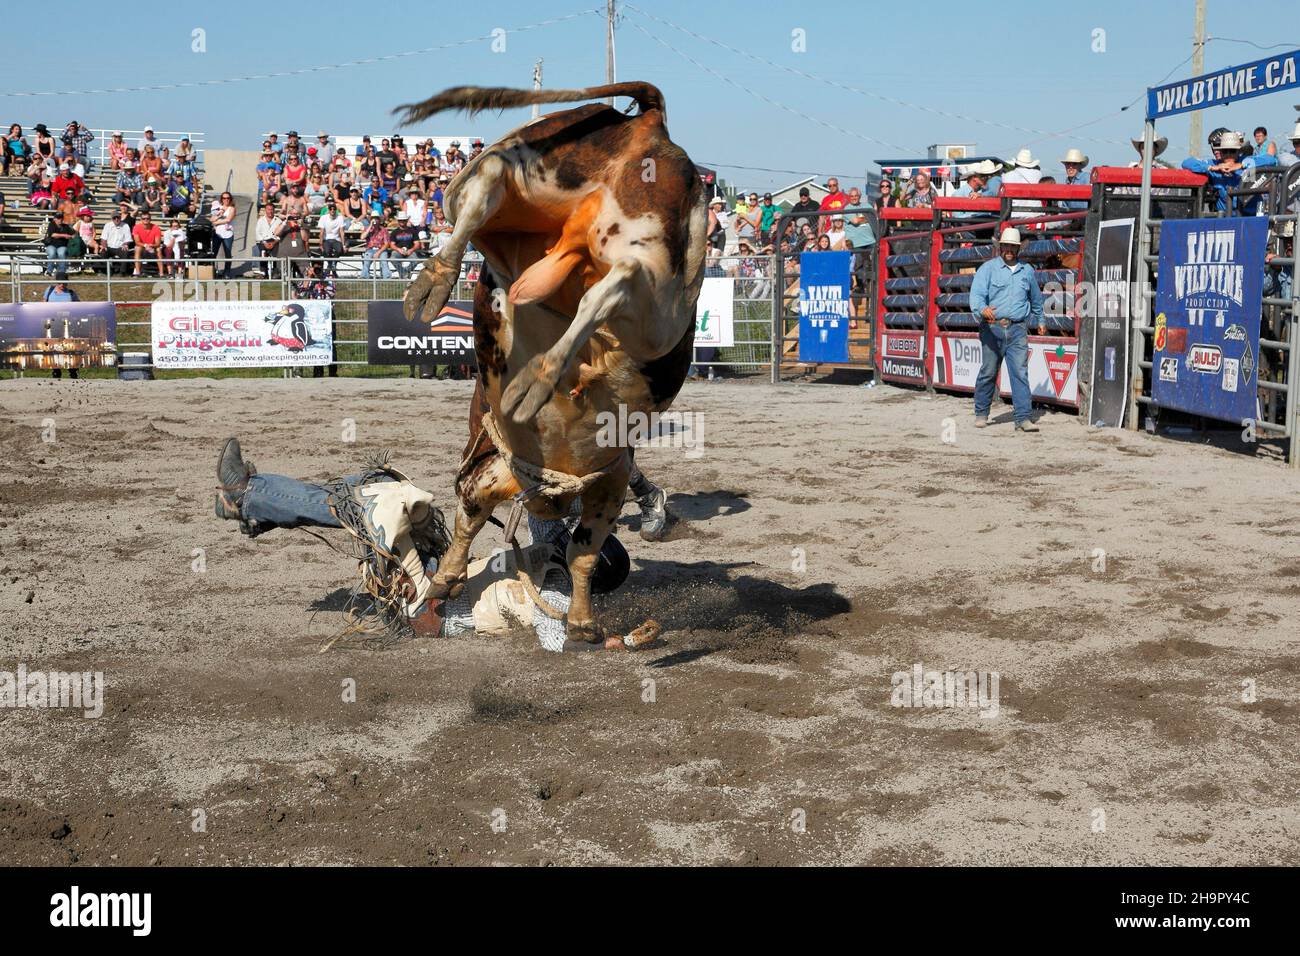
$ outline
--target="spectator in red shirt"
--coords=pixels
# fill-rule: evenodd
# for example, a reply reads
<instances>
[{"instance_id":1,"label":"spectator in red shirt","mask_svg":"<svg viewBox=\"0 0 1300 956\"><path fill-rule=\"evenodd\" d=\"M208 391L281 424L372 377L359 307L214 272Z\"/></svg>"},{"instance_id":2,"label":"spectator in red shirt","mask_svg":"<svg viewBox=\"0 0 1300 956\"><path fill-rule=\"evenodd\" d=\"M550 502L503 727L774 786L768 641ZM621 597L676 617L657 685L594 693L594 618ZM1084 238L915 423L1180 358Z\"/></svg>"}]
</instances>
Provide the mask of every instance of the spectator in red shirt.
<instances>
[{"instance_id":1,"label":"spectator in red shirt","mask_svg":"<svg viewBox=\"0 0 1300 956\"><path fill-rule=\"evenodd\" d=\"M827 182L828 195L822 199L819 207L821 211L825 212L845 209L850 201L848 195L840 190L838 178L830 177ZM831 216L821 216L818 232L823 233L828 232Z\"/></svg>"},{"instance_id":2,"label":"spectator in red shirt","mask_svg":"<svg viewBox=\"0 0 1300 956\"><path fill-rule=\"evenodd\" d=\"M65 196L68 190L72 190L74 199L80 199L86 191L84 180L70 169L69 165L65 163L61 166L59 175L52 184L52 190L55 195L60 197Z\"/></svg>"},{"instance_id":3,"label":"spectator in red shirt","mask_svg":"<svg viewBox=\"0 0 1300 956\"><path fill-rule=\"evenodd\" d=\"M135 267L133 275L139 277L142 273L142 257L152 257L161 278L162 272L161 248L162 244L162 232L159 226L153 223L151 213L144 210L132 231L135 247Z\"/></svg>"}]
</instances>

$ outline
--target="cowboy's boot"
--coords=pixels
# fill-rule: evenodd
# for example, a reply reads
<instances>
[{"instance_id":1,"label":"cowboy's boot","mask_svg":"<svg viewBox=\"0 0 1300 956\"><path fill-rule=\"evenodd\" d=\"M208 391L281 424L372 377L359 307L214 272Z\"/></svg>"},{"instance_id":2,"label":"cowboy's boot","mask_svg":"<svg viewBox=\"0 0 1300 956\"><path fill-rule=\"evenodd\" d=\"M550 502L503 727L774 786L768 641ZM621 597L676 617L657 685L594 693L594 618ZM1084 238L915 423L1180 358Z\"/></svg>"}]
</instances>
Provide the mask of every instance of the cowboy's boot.
<instances>
[{"instance_id":1,"label":"cowboy's boot","mask_svg":"<svg viewBox=\"0 0 1300 956\"><path fill-rule=\"evenodd\" d=\"M644 540L653 542L662 540L668 529L670 518L666 505L666 494L662 488L653 485L650 491L636 498L641 514L640 536Z\"/></svg>"},{"instance_id":2,"label":"cowboy's boot","mask_svg":"<svg viewBox=\"0 0 1300 956\"><path fill-rule=\"evenodd\" d=\"M247 487L249 478L257 472L252 464L244 461L238 439L230 437L225 443L219 456L217 468L218 485L215 500L215 510L216 516L223 519L238 520L242 523L241 508L243 494Z\"/></svg>"}]
</instances>

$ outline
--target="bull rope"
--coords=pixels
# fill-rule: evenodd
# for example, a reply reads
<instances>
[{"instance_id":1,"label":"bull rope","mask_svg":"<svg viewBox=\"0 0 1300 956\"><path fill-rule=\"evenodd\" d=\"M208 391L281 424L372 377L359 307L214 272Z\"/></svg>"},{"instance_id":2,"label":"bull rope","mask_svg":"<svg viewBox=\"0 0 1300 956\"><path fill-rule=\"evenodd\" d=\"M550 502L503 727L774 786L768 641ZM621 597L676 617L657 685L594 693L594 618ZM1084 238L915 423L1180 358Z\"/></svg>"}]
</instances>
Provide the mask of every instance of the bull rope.
<instances>
[{"instance_id":1,"label":"bull rope","mask_svg":"<svg viewBox=\"0 0 1300 956\"><path fill-rule=\"evenodd\" d=\"M490 410L483 414L480 429L463 459L460 472L462 474L478 451L485 436L490 440L524 489L514 496L511 513L503 528L503 535L510 545L516 564L517 577L528 596L545 615L554 620L563 620L566 613L557 609L543 596L526 571L522 551L517 540L517 528L525 510L525 502L537 496L557 497L573 495L579 496L598 480L613 472L627 457L627 449L598 471L579 476L553 470L521 458L510 451Z\"/></svg>"}]
</instances>

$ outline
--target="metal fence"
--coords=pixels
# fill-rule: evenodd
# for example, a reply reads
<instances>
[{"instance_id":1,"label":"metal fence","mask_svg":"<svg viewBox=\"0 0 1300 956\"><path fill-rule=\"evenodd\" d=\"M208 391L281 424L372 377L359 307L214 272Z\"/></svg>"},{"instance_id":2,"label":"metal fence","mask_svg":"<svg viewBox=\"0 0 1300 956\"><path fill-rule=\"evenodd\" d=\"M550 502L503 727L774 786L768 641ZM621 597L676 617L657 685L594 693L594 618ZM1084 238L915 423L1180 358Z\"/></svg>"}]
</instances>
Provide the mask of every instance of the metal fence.
<instances>
[{"instance_id":1,"label":"metal fence","mask_svg":"<svg viewBox=\"0 0 1300 956\"><path fill-rule=\"evenodd\" d=\"M82 301L111 301L117 305L117 345L119 353L145 353L150 359L133 367L152 366L151 305L159 301L264 301L306 298L305 266L320 259L233 258L229 263L233 278L208 277L208 269L219 276L227 266L227 260L185 258L183 277L156 276L152 259L144 263L146 276L122 275L135 267L133 261L88 259L70 263L66 283ZM695 365L722 373L752 374L766 367L771 355L774 263L772 257L728 256L707 259L707 276L730 279L734 285L734 344L709 354L698 348ZM336 365L393 370L412 366L370 366L367 360L366 320L368 302L401 300L410 279L420 271L425 260L414 263L409 277L383 277L378 262L371 263L371 276L363 277L364 264L358 255L339 259L332 298ZM56 278L43 273L44 259L15 257L6 290L12 302L40 302ZM450 298L471 302L483 259L472 253L463 261L461 276Z\"/></svg>"},{"instance_id":2,"label":"metal fence","mask_svg":"<svg viewBox=\"0 0 1300 956\"><path fill-rule=\"evenodd\" d=\"M144 136L144 130L120 129L115 128L105 129L90 127L83 124L82 128L92 133L94 138L88 145L87 149L90 166L106 166L109 162L109 144L114 133L121 131L125 145L134 148ZM204 157L205 134L201 131L178 130L154 130L154 137L160 145L169 147L173 153L182 138L188 138L195 152L197 165L202 166ZM62 148L61 138L67 123L47 125L51 135L55 140L58 148ZM35 124L21 124L28 142L32 143L32 131Z\"/></svg>"}]
</instances>

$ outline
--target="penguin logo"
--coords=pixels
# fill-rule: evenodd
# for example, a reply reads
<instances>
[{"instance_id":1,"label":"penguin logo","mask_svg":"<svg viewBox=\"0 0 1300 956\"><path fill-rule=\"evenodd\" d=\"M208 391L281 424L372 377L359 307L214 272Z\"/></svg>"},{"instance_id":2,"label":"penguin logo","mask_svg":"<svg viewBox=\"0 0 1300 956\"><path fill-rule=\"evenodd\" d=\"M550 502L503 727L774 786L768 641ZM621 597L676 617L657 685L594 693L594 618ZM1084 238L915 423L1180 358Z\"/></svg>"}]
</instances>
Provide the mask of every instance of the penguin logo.
<instances>
[{"instance_id":1,"label":"penguin logo","mask_svg":"<svg viewBox=\"0 0 1300 956\"><path fill-rule=\"evenodd\" d=\"M288 303L275 312L264 315L264 321L272 325L270 340L273 344L279 345L294 353L300 352L313 344L313 340L308 329L304 308L296 303Z\"/></svg>"}]
</instances>

